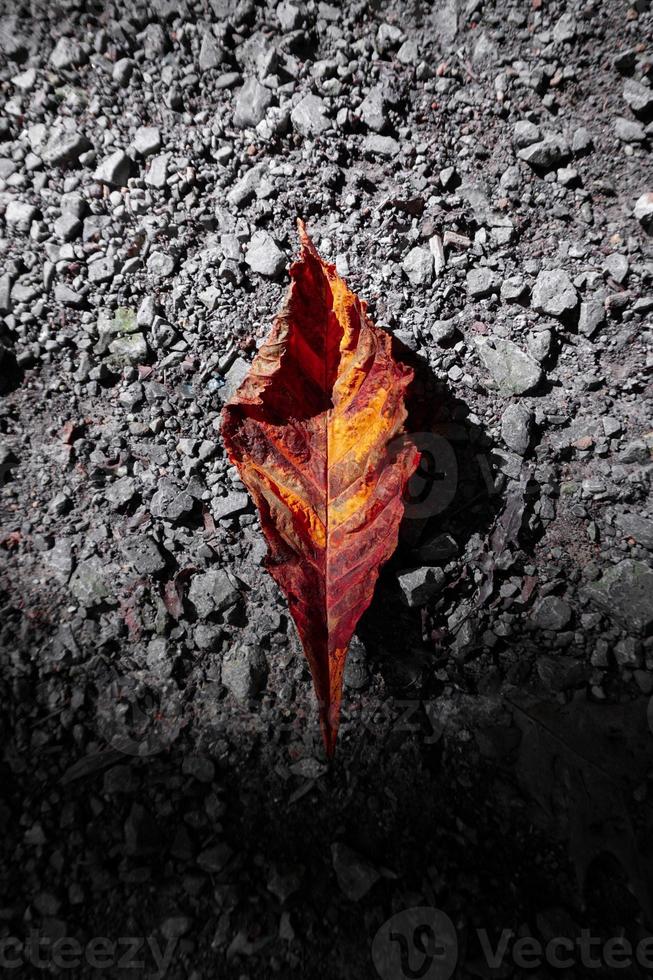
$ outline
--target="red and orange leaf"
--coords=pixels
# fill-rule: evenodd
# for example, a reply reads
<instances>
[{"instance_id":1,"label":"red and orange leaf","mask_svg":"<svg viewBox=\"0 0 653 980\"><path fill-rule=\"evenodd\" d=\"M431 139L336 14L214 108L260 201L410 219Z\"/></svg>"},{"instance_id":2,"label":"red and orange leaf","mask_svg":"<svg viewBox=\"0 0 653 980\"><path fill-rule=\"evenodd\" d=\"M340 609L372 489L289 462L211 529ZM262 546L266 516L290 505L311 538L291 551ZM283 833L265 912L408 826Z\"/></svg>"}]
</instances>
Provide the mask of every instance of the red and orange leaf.
<instances>
[{"instance_id":1,"label":"red and orange leaf","mask_svg":"<svg viewBox=\"0 0 653 980\"><path fill-rule=\"evenodd\" d=\"M228 454L257 505L269 548L266 566L286 595L312 673L327 754L333 755L338 728L344 668L348 646L359 619L370 604L380 567L395 550L403 509L402 494L420 455L408 440L398 440L406 415L404 396L413 371L393 359L390 336L373 325L366 313L366 304L350 291L331 264L323 262L300 221L301 257L290 268L291 285L284 304L240 388L223 410L223 437Z\"/></svg>"}]
</instances>

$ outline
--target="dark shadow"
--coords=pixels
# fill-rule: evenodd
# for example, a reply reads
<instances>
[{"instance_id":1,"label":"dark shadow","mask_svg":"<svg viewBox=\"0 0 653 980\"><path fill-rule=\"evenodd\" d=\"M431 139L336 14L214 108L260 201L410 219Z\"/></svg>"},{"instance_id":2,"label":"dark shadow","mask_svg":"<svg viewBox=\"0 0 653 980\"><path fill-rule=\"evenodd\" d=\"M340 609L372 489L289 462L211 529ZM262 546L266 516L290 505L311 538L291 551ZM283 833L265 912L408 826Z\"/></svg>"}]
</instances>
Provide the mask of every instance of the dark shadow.
<instances>
[{"instance_id":1,"label":"dark shadow","mask_svg":"<svg viewBox=\"0 0 653 980\"><path fill-rule=\"evenodd\" d=\"M13 350L2 346L0 341L0 396L8 394L12 392L18 388L22 382L24 375L24 371L18 364Z\"/></svg>"},{"instance_id":2,"label":"dark shadow","mask_svg":"<svg viewBox=\"0 0 653 980\"><path fill-rule=\"evenodd\" d=\"M361 619L357 632L365 644L370 661L379 665L390 691L400 697L417 696L434 689L431 679L454 637L433 608L441 601L439 595L420 616L420 608L409 609L397 581L397 573L412 568L444 568L448 562L461 556L472 536L487 534L501 506L501 495L495 491L490 458L491 442L480 425L469 422L469 407L434 375L425 359L396 341L396 356L413 369L414 379L408 391L406 430L422 451L422 462L406 493L406 512L400 529L398 549L382 571L371 606ZM451 583L462 594L466 592L465 584Z\"/></svg>"}]
</instances>

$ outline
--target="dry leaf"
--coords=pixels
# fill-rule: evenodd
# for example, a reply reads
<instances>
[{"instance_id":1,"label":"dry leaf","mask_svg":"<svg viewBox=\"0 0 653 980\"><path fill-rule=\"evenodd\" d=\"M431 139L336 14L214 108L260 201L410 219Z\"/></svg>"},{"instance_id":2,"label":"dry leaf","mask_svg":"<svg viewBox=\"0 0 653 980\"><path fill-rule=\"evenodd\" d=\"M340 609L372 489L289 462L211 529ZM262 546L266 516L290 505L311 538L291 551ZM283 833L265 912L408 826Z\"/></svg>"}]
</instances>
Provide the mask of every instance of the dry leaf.
<instances>
[{"instance_id":1,"label":"dry leaf","mask_svg":"<svg viewBox=\"0 0 653 980\"><path fill-rule=\"evenodd\" d=\"M321 259L300 221L301 257L290 269L291 287L268 338L259 351L248 375L223 412L223 436L227 452L257 505L269 548L267 567L284 592L312 672L327 755L333 755L337 735L344 665L349 642L362 613L370 604L379 569L395 550L403 508L402 494L420 454L408 440L398 440L406 415L404 396L413 372L392 357L392 337L374 326L366 314L366 304L351 292L332 266Z\"/></svg>"}]
</instances>

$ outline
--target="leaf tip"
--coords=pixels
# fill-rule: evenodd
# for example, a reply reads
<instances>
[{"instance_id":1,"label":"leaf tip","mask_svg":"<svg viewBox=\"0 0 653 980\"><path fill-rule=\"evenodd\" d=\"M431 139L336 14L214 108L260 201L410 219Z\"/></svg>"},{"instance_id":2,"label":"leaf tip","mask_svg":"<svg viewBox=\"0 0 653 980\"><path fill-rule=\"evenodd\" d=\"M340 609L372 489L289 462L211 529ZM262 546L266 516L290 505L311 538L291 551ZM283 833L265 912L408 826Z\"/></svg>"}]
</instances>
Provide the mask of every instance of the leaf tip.
<instances>
[{"instance_id":1,"label":"leaf tip","mask_svg":"<svg viewBox=\"0 0 653 980\"><path fill-rule=\"evenodd\" d=\"M297 220L297 227L301 245L302 253L308 252L321 263L323 262L314 244L307 231L305 221L298 217Z\"/></svg>"}]
</instances>

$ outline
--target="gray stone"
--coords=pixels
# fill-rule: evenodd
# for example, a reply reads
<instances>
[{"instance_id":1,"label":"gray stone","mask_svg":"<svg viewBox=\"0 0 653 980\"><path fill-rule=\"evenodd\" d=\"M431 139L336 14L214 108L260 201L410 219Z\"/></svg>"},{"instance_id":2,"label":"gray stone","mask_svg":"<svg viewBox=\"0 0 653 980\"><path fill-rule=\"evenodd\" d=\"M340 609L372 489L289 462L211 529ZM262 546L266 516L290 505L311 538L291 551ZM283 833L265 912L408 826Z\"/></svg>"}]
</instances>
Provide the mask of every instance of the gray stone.
<instances>
[{"instance_id":1,"label":"gray stone","mask_svg":"<svg viewBox=\"0 0 653 980\"><path fill-rule=\"evenodd\" d=\"M550 170L555 168L564 163L569 155L569 147L563 138L550 134L540 141L532 144L518 151L517 156L535 169Z\"/></svg>"},{"instance_id":2,"label":"gray stone","mask_svg":"<svg viewBox=\"0 0 653 980\"><path fill-rule=\"evenodd\" d=\"M574 311L578 303L578 296L576 290L567 273L561 269L540 271L533 288L532 295L532 306L536 311L553 316L559 317Z\"/></svg>"},{"instance_id":3,"label":"gray stone","mask_svg":"<svg viewBox=\"0 0 653 980\"><path fill-rule=\"evenodd\" d=\"M23 91L29 91L35 86L37 76L35 68L30 68L12 77L11 81L13 85Z\"/></svg>"},{"instance_id":4,"label":"gray stone","mask_svg":"<svg viewBox=\"0 0 653 980\"><path fill-rule=\"evenodd\" d=\"M642 562L626 559L606 571L601 579L584 587L583 596L600 608L611 618L619 621L630 634L649 634L653 625L653 571Z\"/></svg>"},{"instance_id":5,"label":"gray stone","mask_svg":"<svg viewBox=\"0 0 653 980\"><path fill-rule=\"evenodd\" d=\"M245 702L257 696L264 687L267 679L268 668L264 653L257 647L238 643L225 653L222 663L221 679L223 684L238 701Z\"/></svg>"},{"instance_id":6,"label":"gray stone","mask_svg":"<svg viewBox=\"0 0 653 980\"><path fill-rule=\"evenodd\" d=\"M98 558L92 558L80 563L70 579L69 589L82 606L89 607L102 603L110 597L110 586L109 582L110 570L105 563Z\"/></svg>"},{"instance_id":7,"label":"gray stone","mask_svg":"<svg viewBox=\"0 0 653 980\"><path fill-rule=\"evenodd\" d=\"M247 80L236 95L233 120L235 126L239 128L254 128L265 116L267 110L272 104L274 100L271 91L260 83L257 79L252 77Z\"/></svg>"},{"instance_id":8,"label":"gray stone","mask_svg":"<svg viewBox=\"0 0 653 980\"><path fill-rule=\"evenodd\" d=\"M580 308L578 327L579 333L591 339L605 322L605 309L603 303L598 300L591 300L581 303Z\"/></svg>"},{"instance_id":9,"label":"gray stone","mask_svg":"<svg viewBox=\"0 0 653 980\"><path fill-rule=\"evenodd\" d=\"M268 167L263 163L259 163L250 168L236 183L227 195L227 199L230 204L235 207L240 207L246 203L256 192Z\"/></svg>"},{"instance_id":10,"label":"gray stone","mask_svg":"<svg viewBox=\"0 0 653 980\"><path fill-rule=\"evenodd\" d=\"M510 276L501 283L500 295L503 302L509 303L518 302L525 299L528 289L526 284L521 276Z\"/></svg>"},{"instance_id":11,"label":"gray stone","mask_svg":"<svg viewBox=\"0 0 653 980\"><path fill-rule=\"evenodd\" d=\"M135 497L137 490L137 485L134 477L123 476L112 483L108 486L105 495L108 502L112 510L117 511L128 505Z\"/></svg>"},{"instance_id":12,"label":"gray stone","mask_svg":"<svg viewBox=\"0 0 653 980\"><path fill-rule=\"evenodd\" d=\"M50 64L57 70L67 69L75 66L80 65L86 61L86 55L80 44L73 39L68 37L60 37L49 58Z\"/></svg>"},{"instance_id":13,"label":"gray stone","mask_svg":"<svg viewBox=\"0 0 653 980\"><path fill-rule=\"evenodd\" d=\"M397 580L402 593L403 600L410 608L424 605L431 598L437 594L443 589L445 582L445 575L441 569L424 566L407 570L397 574Z\"/></svg>"},{"instance_id":14,"label":"gray stone","mask_svg":"<svg viewBox=\"0 0 653 980\"><path fill-rule=\"evenodd\" d=\"M633 212L634 217L640 222L645 230L649 234L653 234L653 192L648 192L641 195L636 202Z\"/></svg>"},{"instance_id":15,"label":"gray stone","mask_svg":"<svg viewBox=\"0 0 653 980\"><path fill-rule=\"evenodd\" d=\"M542 629L557 631L563 630L569 623L573 612L567 602L556 596L550 595L541 599L535 604L531 616L531 621L537 626Z\"/></svg>"},{"instance_id":16,"label":"gray stone","mask_svg":"<svg viewBox=\"0 0 653 980\"><path fill-rule=\"evenodd\" d=\"M153 296L145 296L140 303L136 316L136 326L144 328L150 328L156 315L156 306Z\"/></svg>"},{"instance_id":17,"label":"gray stone","mask_svg":"<svg viewBox=\"0 0 653 980\"><path fill-rule=\"evenodd\" d=\"M16 162L6 157L0 158L0 180L6 180L16 172L17 166Z\"/></svg>"},{"instance_id":18,"label":"gray stone","mask_svg":"<svg viewBox=\"0 0 653 980\"><path fill-rule=\"evenodd\" d=\"M114 64L112 72L112 79L119 85L123 87L127 85L134 70L135 64L131 58L124 57L126 58L121 58Z\"/></svg>"},{"instance_id":19,"label":"gray stone","mask_svg":"<svg viewBox=\"0 0 653 980\"><path fill-rule=\"evenodd\" d=\"M116 259L112 256L102 256L88 263L88 278L90 283L97 284L111 280L115 274L116 268Z\"/></svg>"},{"instance_id":20,"label":"gray stone","mask_svg":"<svg viewBox=\"0 0 653 980\"><path fill-rule=\"evenodd\" d=\"M375 867L344 843L333 843L331 849L333 866L340 889L348 900L356 902L363 898L380 878L380 874Z\"/></svg>"},{"instance_id":21,"label":"gray stone","mask_svg":"<svg viewBox=\"0 0 653 980\"><path fill-rule=\"evenodd\" d=\"M293 127L301 135L308 137L319 135L329 128L330 123L326 115L326 107L322 99L312 94L308 94L293 108L290 116Z\"/></svg>"},{"instance_id":22,"label":"gray stone","mask_svg":"<svg viewBox=\"0 0 653 980\"><path fill-rule=\"evenodd\" d=\"M194 632L194 640L197 647L202 650L208 650L216 647L218 644L222 635L222 629L218 626L206 623L200 623L196 628Z\"/></svg>"},{"instance_id":23,"label":"gray stone","mask_svg":"<svg viewBox=\"0 0 653 980\"><path fill-rule=\"evenodd\" d=\"M590 150L593 145L593 139L588 130L584 127L579 127L574 130L572 136L571 149L573 153L577 155L582 154Z\"/></svg>"},{"instance_id":24,"label":"gray stone","mask_svg":"<svg viewBox=\"0 0 653 980\"><path fill-rule=\"evenodd\" d=\"M215 520L220 520L232 517L242 512L247 509L249 502L249 498L247 493L239 491L232 491L225 496L215 497L212 502L211 512Z\"/></svg>"},{"instance_id":25,"label":"gray stone","mask_svg":"<svg viewBox=\"0 0 653 980\"><path fill-rule=\"evenodd\" d=\"M144 126L137 129L134 135L133 142L133 146L136 152L142 156L147 156L158 151L161 147L161 136L158 128L151 126Z\"/></svg>"},{"instance_id":26,"label":"gray stone","mask_svg":"<svg viewBox=\"0 0 653 980\"><path fill-rule=\"evenodd\" d=\"M222 294L221 290L215 286L210 286L197 294L198 298L209 311L212 312L217 308Z\"/></svg>"},{"instance_id":27,"label":"gray stone","mask_svg":"<svg viewBox=\"0 0 653 980\"><path fill-rule=\"evenodd\" d=\"M576 184L579 176L578 171L575 167L565 167L557 169L557 180L563 187L570 187Z\"/></svg>"},{"instance_id":28,"label":"gray stone","mask_svg":"<svg viewBox=\"0 0 653 980\"><path fill-rule=\"evenodd\" d=\"M518 149L522 149L536 143L541 140L541 132L538 126L527 120L520 120L515 125L513 129L513 143Z\"/></svg>"},{"instance_id":29,"label":"gray stone","mask_svg":"<svg viewBox=\"0 0 653 980\"><path fill-rule=\"evenodd\" d=\"M358 109L358 112L362 120L368 128L378 133L382 132L387 123L386 104L380 87L374 87L368 93Z\"/></svg>"},{"instance_id":30,"label":"gray stone","mask_svg":"<svg viewBox=\"0 0 653 980\"><path fill-rule=\"evenodd\" d=\"M653 551L653 520L634 513L620 515L617 520L617 523L626 536L632 538L648 550Z\"/></svg>"},{"instance_id":31,"label":"gray stone","mask_svg":"<svg viewBox=\"0 0 653 980\"><path fill-rule=\"evenodd\" d=\"M646 139L646 135L644 127L640 122L623 117L617 117L614 122L614 131L618 139L625 143L638 143L642 142Z\"/></svg>"},{"instance_id":32,"label":"gray stone","mask_svg":"<svg viewBox=\"0 0 653 980\"><path fill-rule=\"evenodd\" d=\"M439 344L442 344L453 339L456 331L456 325L457 321L455 317L446 319L436 320L431 326L429 331L434 341Z\"/></svg>"},{"instance_id":33,"label":"gray stone","mask_svg":"<svg viewBox=\"0 0 653 980\"><path fill-rule=\"evenodd\" d=\"M640 665L640 658L638 650L639 645L637 640L632 637L626 637L615 644L614 651L615 661L619 666L631 669Z\"/></svg>"},{"instance_id":34,"label":"gray stone","mask_svg":"<svg viewBox=\"0 0 653 980\"><path fill-rule=\"evenodd\" d=\"M446 260L442 238L439 234L431 236L428 243L429 249L433 255L434 269L436 277L440 276L446 265Z\"/></svg>"},{"instance_id":35,"label":"gray stone","mask_svg":"<svg viewBox=\"0 0 653 980\"><path fill-rule=\"evenodd\" d=\"M555 24L552 32L554 41L558 43L570 42L576 37L577 29L576 19L572 13L568 12L562 15Z\"/></svg>"},{"instance_id":36,"label":"gray stone","mask_svg":"<svg viewBox=\"0 0 653 980\"><path fill-rule=\"evenodd\" d=\"M71 241L80 236L82 226L80 221L74 214L62 214L54 223L53 228L55 235L65 242Z\"/></svg>"},{"instance_id":37,"label":"gray stone","mask_svg":"<svg viewBox=\"0 0 653 980\"><path fill-rule=\"evenodd\" d=\"M204 619L215 613L220 613L239 602L240 598L240 592L223 569L218 568L194 575L188 593L188 599L193 605L199 618Z\"/></svg>"},{"instance_id":38,"label":"gray stone","mask_svg":"<svg viewBox=\"0 0 653 980\"><path fill-rule=\"evenodd\" d=\"M224 59L224 54L222 48L214 37L208 31L203 35L200 48L198 64L201 71L209 71L221 65Z\"/></svg>"},{"instance_id":39,"label":"gray stone","mask_svg":"<svg viewBox=\"0 0 653 980\"><path fill-rule=\"evenodd\" d=\"M620 253L611 253L604 259L603 268L613 280L620 284L624 282L628 274L629 268L628 258Z\"/></svg>"},{"instance_id":40,"label":"gray stone","mask_svg":"<svg viewBox=\"0 0 653 980\"><path fill-rule=\"evenodd\" d=\"M241 358L237 358L225 374L225 384L219 391L224 402L230 399L236 391L249 372L250 366L248 362Z\"/></svg>"},{"instance_id":41,"label":"gray stone","mask_svg":"<svg viewBox=\"0 0 653 980\"><path fill-rule=\"evenodd\" d=\"M529 334L527 338L527 346L529 354L540 364L549 356L551 349L553 337L552 331L547 328Z\"/></svg>"},{"instance_id":42,"label":"gray stone","mask_svg":"<svg viewBox=\"0 0 653 980\"><path fill-rule=\"evenodd\" d=\"M53 166L62 166L77 161L82 154L92 148L91 144L85 135L76 131L69 131L55 130L50 137L43 152L43 159L46 164Z\"/></svg>"},{"instance_id":43,"label":"gray stone","mask_svg":"<svg viewBox=\"0 0 653 980\"><path fill-rule=\"evenodd\" d=\"M380 54L386 54L395 49L404 41L404 35L400 28L390 24L384 23L379 26L376 36L376 45L377 49Z\"/></svg>"},{"instance_id":44,"label":"gray stone","mask_svg":"<svg viewBox=\"0 0 653 980\"><path fill-rule=\"evenodd\" d=\"M416 40L411 38L404 41L397 53L397 59L401 64L408 65L412 65L417 64L419 57L419 48Z\"/></svg>"},{"instance_id":45,"label":"gray stone","mask_svg":"<svg viewBox=\"0 0 653 980\"><path fill-rule=\"evenodd\" d=\"M215 874L221 871L225 866L232 856L233 852L231 847L225 842L221 842L211 847L207 848L200 852L197 858L197 863L204 871Z\"/></svg>"},{"instance_id":46,"label":"gray stone","mask_svg":"<svg viewBox=\"0 0 653 980\"><path fill-rule=\"evenodd\" d=\"M623 95L624 99L636 115L642 115L646 116L653 111L653 90L649 87L634 79L629 78L625 80L623 88Z\"/></svg>"},{"instance_id":47,"label":"gray stone","mask_svg":"<svg viewBox=\"0 0 653 980\"><path fill-rule=\"evenodd\" d=\"M11 292L11 298L14 303L32 303L42 291L41 286L34 283L19 281L13 285Z\"/></svg>"},{"instance_id":48,"label":"gray stone","mask_svg":"<svg viewBox=\"0 0 653 980\"><path fill-rule=\"evenodd\" d=\"M531 438L531 429L533 418L532 412L522 405L514 403L509 405L503 413L501 420L501 432L504 443L511 449L523 457L528 450Z\"/></svg>"},{"instance_id":49,"label":"gray stone","mask_svg":"<svg viewBox=\"0 0 653 980\"><path fill-rule=\"evenodd\" d=\"M0 314L5 314L10 312L11 308L11 279L8 273L6 273L0 276Z\"/></svg>"},{"instance_id":50,"label":"gray stone","mask_svg":"<svg viewBox=\"0 0 653 980\"><path fill-rule=\"evenodd\" d=\"M149 168L145 173L144 180L147 185L154 188L159 189L165 186L168 174L168 154L164 153L155 157L150 161Z\"/></svg>"},{"instance_id":51,"label":"gray stone","mask_svg":"<svg viewBox=\"0 0 653 980\"><path fill-rule=\"evenodd\" d=\"M159 488L154 494L150 503L150 512L153 517L160 518L172 522L177 522L185 516L193 509L194 503L193 497L170 479L161 479L159 483Z\"/></svg>"},{"instance_id":52,"label":"gray stone","mask_svg":"<svg viewBox=\"0 0 653 980\"><path fill-rule=\"evenodd\" d=\"M121 150L116 150L102 161L97 168L94 174L94 179L116 186L125 186L129 177L131 168L131 159Z\"/></svg>"},{"instance_id":53,"label":"gray stone","mask_svg":"<svg viewBox=\"0 0 653 980\"><path fill-rule=\"evenodd\" d=\"M163 278L169 277L174 272L175 266L175 260L172 255L156 251L150 254L147 261L147 271L151 274L158 277Z\"/></svg>"},{"instance_id":54,"label":"gray stone","mask_svg":"<svg viewBox=\"0 0 653 980\"><path fill-rule=\"evenodd\" d=\"M602 426L605 437L613 438L621 434L623 427L621 422L616 418L608 416L604 416L602 420Z\"/></svg>"},{"instance_id":55,"label":"gray stone","mask_svg":"<svg viewBox=\"0 0 653 980\"><path fill-rule=\"evenodd\" d=\"M170 642L164 637L154 637L148 642L146 650L146 661L148 669L157 677L166 678L171 677L174 666L174 655L170 648Z\"/></svg>"},{"instance_id":56,"label":"gray stone","mask_svg":"<svg viewBox=\"0 0 653 980\"><path fill-rule=\"evenodd\" d=\"M409 251L402 263L402 269L412 284L416 286L428 285L432 282L433 278L434 261L432 252L428 249L417 246Z\"/></svg>"},{"instance_id":57,"label":"gray stone","mask_svg":"<svg viewBox=\"0 0 653 980\"><path fill-rule=\"evenodd\" d=\"M286 33L292 32L300 26L302 19L302 15L300 9L294 4L286 0L282 0L276 7L276 14L282 30Z\"/></svg>"},{"instance_id":58,"label":"gray stone","mask_svg":"<svg viewBox=\"0 0 653 980\"><path fill-rule=\"evenodd\" d=\"M251 239L245 260L247 265L255 272L268 278L277 278L283 273L286 263L286 257L276 244L270 235L264 229L255 232Z\"/></svg>"},{"instance_id":59,"label":"gray stone","mask_svg":"<svg viewBox=\"0 0 653 980\"><path fill-rule=\"evenodd\" d=\"M71 215L79 219L83 218L86 211L87 205L85 200L80 194L72 192L62 195L60 202L60 206L62 214Z\"/></svg>"},{"instance_id":60,"label":"gray stone","mask_svg":"<svg viewBox=\"0 0 653 980\"><path fill-rule=\"evenodd\" d=\"M83 303L84 299L83 294L73 289L69 286L63 283L55 284L54 295L55 302L62 305L77 307Z\"/></svg>"},{"instance_id":61,"label":"gray stone","mask_svg":"<svg viewBox=\"0 0 653 980\"><path fill-rule=\"evenodd\" d=\"M154 61L159 59L166 51L168 47L168 39L160 24L152 22L147 25L142 35L143 41L143 49L145 57L148 61Z\"/></svg>"},{"instance_id":62,"label":"gray stone","mask_svg":"<svg viewBox=\"0 0 653 980\"><path fill-rule=\"evenodd\" d=\"M364 645L357 636L353 636L349 647L344 672L344 685L345 689L354 690L362 690L369 684L369 670L366 661L366 653Z\"/></svg>"},{"instance_id":63,"label":"gray stone","mask_svg":"<svg viewBox=\"0 0 653 980\"><path fill-rule=\"evenodd\" d=\"M375 135L369 134L363 141L363 151L371 155L391 158L398 155L400 151L400 146L397 140L389 136Z\"/></svg>"},{"instance_id":64,"label":"gray stone","mask_svg":"<svg viewBox=\"0 0 653 980\"><path fill-rule=\"evenodd\" d=\"M75 564L75 560L70 540L63 538L59 538L55 543L52 549L45 556L48 566L54 574L57 581L63 584L67 583L74 568Z\"/></svg>"},{"instance_id":65,"label":"gray stone","mask_svg":"<svg viewBox=\"0 0 653 980\"><path fill-rule=\"evenodd\" d=\"M492 270L486 267L481 267L468 271L466 278L466 284L468 295L473 299L479 299L487 296L498 289L498 277Z\"/></svg>"},{"instance_id":66,"label":"gray stone","mask_svg":"<svg viewBox=\"0 0 653 980\"><path fill-rule=\"evenodd\" d=\"M38 215L38 209L32 205L14 199L8 203L5 213L5 220L7 225L14 226L21 230L28 230L32 222Z\"/></svg>"},{"instance_id":67,"label":"gray stone","mask_svg":"<svg viewBox=\"0 0 653 980\"><path fill-rule=\"evenodd\" d=\"M476 343L480 357L496 383L500 392L506 395L517 395L522 394L536 387L541 378L541 369L538 363L511 341L497 337L491 338L478 337Z\"/></svg>"}]
</instances>

